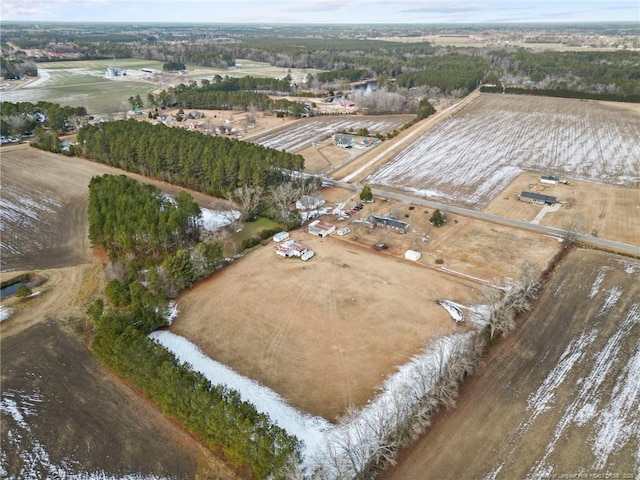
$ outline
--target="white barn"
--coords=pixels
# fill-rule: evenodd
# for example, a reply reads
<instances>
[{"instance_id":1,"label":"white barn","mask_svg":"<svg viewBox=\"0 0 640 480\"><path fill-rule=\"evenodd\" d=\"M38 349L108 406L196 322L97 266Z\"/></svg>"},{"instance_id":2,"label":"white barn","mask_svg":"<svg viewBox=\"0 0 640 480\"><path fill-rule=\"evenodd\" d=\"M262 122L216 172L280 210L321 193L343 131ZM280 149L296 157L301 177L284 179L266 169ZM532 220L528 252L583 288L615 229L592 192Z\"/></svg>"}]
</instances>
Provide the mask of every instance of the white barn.
<instances>
[{"instance_id":1,"label":"white barn","mask_svg":"<svg viewBox=\"0 0 640 480\"><path fill-rule=\"evenodd\" d=\"M336 230L336 226L332 224L319 220L315 220L308 225L308 233L314 235L322 237L326 237L332 233Z\"/></svg>"}]
</instances>

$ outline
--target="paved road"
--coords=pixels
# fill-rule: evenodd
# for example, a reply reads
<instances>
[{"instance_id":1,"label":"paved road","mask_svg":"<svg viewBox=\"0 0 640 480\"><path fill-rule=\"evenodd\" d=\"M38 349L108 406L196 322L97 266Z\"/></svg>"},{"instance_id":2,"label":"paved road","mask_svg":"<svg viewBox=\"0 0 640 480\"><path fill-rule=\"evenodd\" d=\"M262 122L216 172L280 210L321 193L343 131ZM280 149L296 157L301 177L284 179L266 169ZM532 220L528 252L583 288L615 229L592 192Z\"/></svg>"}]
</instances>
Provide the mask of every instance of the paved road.
<instances>
[{"instance_id":1,"label":"paved road","mask_svg":"<svg viewBox=\"0 0 640 480\"><path fill-rule=\"evenodd\" d=\"M405 194L393 192L373 187L372 191L375 196L397 200L434 209L439 209L444 212L487 221L498 224L563 238L569 233L565 230L502 217L465 208L448 205ZM623 243L587 235L575 233L575 239L585 244L635 256L640 256L640 246ZM360 190L361 186L325 178L322 182L356 191Z\"/></svg>"}]
</instances>

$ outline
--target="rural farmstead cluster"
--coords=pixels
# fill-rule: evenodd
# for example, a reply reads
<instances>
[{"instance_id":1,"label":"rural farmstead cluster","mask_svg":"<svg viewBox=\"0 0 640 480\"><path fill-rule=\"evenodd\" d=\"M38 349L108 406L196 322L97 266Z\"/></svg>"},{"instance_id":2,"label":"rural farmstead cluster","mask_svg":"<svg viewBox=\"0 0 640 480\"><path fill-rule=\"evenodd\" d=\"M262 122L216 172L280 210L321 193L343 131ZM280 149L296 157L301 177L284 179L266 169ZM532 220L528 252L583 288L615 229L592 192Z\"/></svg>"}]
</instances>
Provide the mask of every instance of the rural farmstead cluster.
<instances>
[{"instance_id":1,"label":"rural farmstead cluster","mask_svg":"<svg viewBox=\"0 0 640 480\"><path fill-rule=\"evenodd\" d=\"M530 478L622 478L640 473L640 345L640 97L638 24L638 6L526 2L499 6L464 1L421 9L370 0L302 9L292 3L252 2L250 8L201 1L196 9L160 1L141 16L137 4L107 0L86 5L3 5L0 81L0 339L2 346L0 405L1 478L292 480ZM567 23L537 23L541 18L567 19Z\"/></svg>"}]
</instances>

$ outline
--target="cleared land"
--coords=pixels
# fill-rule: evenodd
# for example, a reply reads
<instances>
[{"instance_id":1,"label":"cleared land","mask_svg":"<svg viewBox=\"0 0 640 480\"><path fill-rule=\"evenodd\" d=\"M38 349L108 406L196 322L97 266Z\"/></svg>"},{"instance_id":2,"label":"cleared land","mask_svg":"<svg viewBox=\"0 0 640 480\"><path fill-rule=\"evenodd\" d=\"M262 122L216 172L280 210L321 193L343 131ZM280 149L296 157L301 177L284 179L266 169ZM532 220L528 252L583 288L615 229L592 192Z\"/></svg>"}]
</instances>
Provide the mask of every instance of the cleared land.
<instances>
[{"instance_id":1,"label":"cleared land","mask_svg":"<svg viewBox=\"0 0 640 480\"><path fill-rule=\"evenodd\" d=\"M570 184L544 185L539 182L539 175L531 173L522 173L508 187L495 197L484 211L504 217L527 221L533 221L543 207L516 200L521 191L533 191L546 195L555 196L561 205L558 211L545 214L538 224L565 229L574 222L579 222L579 232L635 245L640 245L640 187L626 187L578 181L570 179Z\"/></svg>"},{"instance_id":2,"label":"cleared land","mask_svg":"<svg viewBox=\"0 0 640 480\"><path fill-rule=\"evenodd\" d=\"M445 310L435 303L436 299L445 298L464 303L472 301L477 293L463 281L354 245L347 245L333 238L321 239L301 232L293 236L317 253L309 262L279 257L275 252L276 243L270 242L179 296L180 315L171 327L172 331L193 341L210 357L273 389L301 410L335 420L351 404L361 407L372 397L383 378L421 349L435 335L448 334L458 328Z\"/></svg>"},{"instance_id":3,"label":"cleared land","mask_svg":"<svg viewBox=\"0 0 640 480\"><path fill-rule=\"evenodd\" d=\"M412 142L366 179L367 183L396 188L437 200L475 208L482 208L522 172L531 171L608 184L633 185L640 181L640 109L635 105L622 105L579 100L488 94L482 94L466 106Z\"/></svg>"},{"instance_id":4,"label":"cleared land","mask_svg":"<svg viewBox=\"0 0 640 480\"><path fill-rule=\"evenodd\" d=\"M640 421L637 413L640 408L640 351L637 339L640 335L640 261L590 250L576 250L568 255L558 268L535 307L518 329L493 349L482 370L472 376L462 387L457 408L441 414L423 437L402 455L398 466L383 474L383 479L413 480L428 478L485 478L500 479L529 478L534 479L565 475L617 475L609 478L635 478L640 468L637 452L640 447Z\"/></svg>"}]
</instances>

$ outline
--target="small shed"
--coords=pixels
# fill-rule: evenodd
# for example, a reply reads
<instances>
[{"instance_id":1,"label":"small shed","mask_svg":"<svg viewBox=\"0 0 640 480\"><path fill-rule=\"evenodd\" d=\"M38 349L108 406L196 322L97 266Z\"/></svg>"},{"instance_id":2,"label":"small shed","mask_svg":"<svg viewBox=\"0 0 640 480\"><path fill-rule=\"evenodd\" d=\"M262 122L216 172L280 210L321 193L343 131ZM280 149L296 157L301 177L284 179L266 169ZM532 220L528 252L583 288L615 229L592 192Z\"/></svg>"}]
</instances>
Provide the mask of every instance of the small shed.
<instances>
[{"instance_id":1,"label":"small shed","mask_svg":"<svg viewBox=\"0 0 640 480\"><path fill-rule=\"evenodd\" d=\"M288 232L284 231L282 231L273 236L273 241L277 243L279 243L283 241L288 239L290 236Z\"/></svg>"},{"instance_id":2,"label":"small shed","mask_svg":"<svg viewBox=\"0 0 640 480\"><path fill-rule=\"evenodd\" d=\"M540 177L540 183L548 184L553 185L557 185L560 179L556 176L546 175Z\"/></svg>"},{"instance_id":3,"label":"small shed","mask_svg":"<svg viewBox=\"0 0 640 480\"><path fill-rule=\"evenodd\" d=\"M417 251L409 249L405 252L404 257L404 258L408 260L415 261L419 260L421 257L421 253Z\"/></svg>"},{"instance_id":4,"label":"small shed","mask_svg":"<svg viewBox=\"0 0 640 480\"><path fill-rule=\"evenodd\" d=\"M336 229L335 225L319 220L315 220L309 224L308 229L308 233L322 237L326 237L335 231Z\"/></svg>"}]
</instances>

